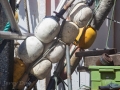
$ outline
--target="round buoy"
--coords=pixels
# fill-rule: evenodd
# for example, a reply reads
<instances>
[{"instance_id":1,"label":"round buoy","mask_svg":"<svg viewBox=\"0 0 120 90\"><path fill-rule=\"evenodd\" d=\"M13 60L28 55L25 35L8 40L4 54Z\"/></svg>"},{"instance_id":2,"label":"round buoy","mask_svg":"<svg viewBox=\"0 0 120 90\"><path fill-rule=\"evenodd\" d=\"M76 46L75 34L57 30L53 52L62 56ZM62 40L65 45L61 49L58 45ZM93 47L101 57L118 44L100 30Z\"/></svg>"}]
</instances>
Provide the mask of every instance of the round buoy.
<instances>
[{"instance_id":1,"label":"round buoy","mask_svg":"<svg viewBox=\"0 0 120 90\"><path fill-rule=\"evenodd\" d=\"M53 63L57 63L63 56L65 53L65 45L62 43L58 42L55 47L46 57L47 58Z\"/></svg>"},{"instance_id":2,"label":"round buoy","mask_svg":"<svg viewBox=\"0 0 120 90\"><path fill-rule=\"evenodd\" d=\"M78 46L83 49L87 49L88 48L92 45L95 40L97 35L97 31L90 27L89 27L84 31L86 32L83 32L83 28L80 28L79 31L78 37L77 35L75 42L74 40L74 44Z\"/></svg>"},{"instance_id":3,"label":"round buoy","mask_svg":"<svg viewBox=\"0 0 120 90\"><path fill-rule=\"evenodd\" d=\"M31 63L39 57L42 53L44 49L43 43L36 38L35 36L30 36L32 37L29 37L21 43L21 44L18 49L18 56L26 63Z\"/></svg>"},{"instance_id":4,"label":"round buoy","mask_svg":"<svg viewBox=\"0 0 120 90\"><path fill-rule=\"evenodd\" d=\"M58 22L53 18L52 17L48 17L48 18L43 19L43 21L37 25L36 29L35 27L35 32L34 33L37 38L44 43L49 43L50 42L56 37L60 30L60 26Z\"/></svg>"},{"instance_id":5,"label":"round buoy","mask_svg":"<svg viewBox=\"0 0 120 90\"><path fill-rule=\"evenodd\" d=\"M63 28L61 36L61 40L66 43L68 44L72 43L75 39L79 32L78 26L74 23L69 21L66 21L66 22Z\"/></svg>"},{"instance_id":6,"label":"round buoy","mask_svg":"<svg viewBox=\"0 0 120 90\"><path fill-rule=\"evenodd\" d=\"M32 75L33 75L40 80L45 79L43 78L47 77L47 74L48 76L52 68L52 63L48 60L46 59L42 61L38 64L30 71Z\"/></svg>"}]
</instances>

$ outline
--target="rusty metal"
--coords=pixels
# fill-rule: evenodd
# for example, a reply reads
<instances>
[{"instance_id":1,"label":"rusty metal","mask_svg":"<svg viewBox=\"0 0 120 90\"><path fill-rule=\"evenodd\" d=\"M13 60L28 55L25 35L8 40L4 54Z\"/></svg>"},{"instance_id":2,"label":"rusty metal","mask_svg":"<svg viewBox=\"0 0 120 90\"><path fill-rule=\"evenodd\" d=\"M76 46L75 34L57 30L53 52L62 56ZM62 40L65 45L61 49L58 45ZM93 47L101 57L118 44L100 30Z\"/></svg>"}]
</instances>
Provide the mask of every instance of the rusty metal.
<instances>
[{"instance_id":1,"label":"rusty metal","mask_svg":"<svg viewBox=\"0 0 120 90\"><path fill-rule=\"evenodd\" d=\"M101 66L108 65L106 66L110 65L114 65L113 62L112 58L107 54L105 53L103 54L102 55L97 61L96 64L97 66Z\"/></svg>"},{"instance_id":2,"label":"rusty metal","mask_svg":"<svg viewBox=\"0 0 120 90\"><path fill-rule=\"evenodd\" d=\"M94 50L84 51L76 52L75 56L76 54L76 57L78 57L85 56L83 57L90 56L95 56L102 55L104 53L108 54L108 55L117 53L117 49L115 48L111 48L107 49L100 49Z\"/></svg>"}]
</instances>

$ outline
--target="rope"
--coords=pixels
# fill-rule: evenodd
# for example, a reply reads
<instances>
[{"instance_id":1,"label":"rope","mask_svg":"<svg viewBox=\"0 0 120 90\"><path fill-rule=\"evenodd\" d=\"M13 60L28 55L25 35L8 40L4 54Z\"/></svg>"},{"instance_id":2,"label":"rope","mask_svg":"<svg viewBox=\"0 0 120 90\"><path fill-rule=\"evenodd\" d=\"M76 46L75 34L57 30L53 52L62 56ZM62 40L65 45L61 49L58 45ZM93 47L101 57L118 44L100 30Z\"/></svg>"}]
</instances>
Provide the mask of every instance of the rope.
<instances>
[{"instance_id":1,"label":"rope","mask_svg":"<svg viewBox=\"0 0 120 90\"><path fill-rule=\"evenodd\" d=\"M120 22L118 21L107 17L106 19L110 20L118 24L120 24Z\"/></svg>"},{"instance_id":2,"label":"rope","mask_svg":"<svg viewBox=\"0 0 120 90\"><path fill-rule=\"evenodd\" d=\"M11 26L9 22L7 22L3 30L4 31L9 31ZM2 44L2 41L5 39L0 38L0 44Z\"/></svg>"},{"instance_id":3,"label":"rope","mask_svg":"<svg viewBox=\"0 0 120 90\"><path fill-rule=\"evenodd\" d=\"M3 32L4 31L9 31L10 27L11 27L9 22L7 22L5 27L4 28Z\"/></svg>"},{"instance_id":4,"label":"rope","mask_svg":"<svg viewBox=\"0 0 120 90\"><path fill-rule=\"evenodd\" d=\"M95 7L97 7L99 3L99 0L95 0Z\"/></svg>"},{"instance_id":5,"label":"rope","mask_svg":"<svg viewBox=\"0 0 120 90\"><path fill-rule=\"evenodd\" d=\"M104 47L109 48L108 46L108 42L110 34L112 23L112 21L113 20L111 20L110 24L108 28L108 34L106 42L106 46ZM116 1L117 0L114 0L114 3L112 13L111 18L112 19L113 19L115 9Z\"/></svg>"}]
</instances>

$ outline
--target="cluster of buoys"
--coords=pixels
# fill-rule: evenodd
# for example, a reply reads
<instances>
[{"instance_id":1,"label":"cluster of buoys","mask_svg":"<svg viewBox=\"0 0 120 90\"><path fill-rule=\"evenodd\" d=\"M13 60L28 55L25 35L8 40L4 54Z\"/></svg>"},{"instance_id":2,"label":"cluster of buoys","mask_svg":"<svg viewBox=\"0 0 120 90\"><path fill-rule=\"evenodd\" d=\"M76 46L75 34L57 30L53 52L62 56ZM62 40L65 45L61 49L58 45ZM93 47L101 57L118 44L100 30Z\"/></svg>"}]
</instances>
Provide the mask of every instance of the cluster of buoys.
<instances>
[{"instance_id":1,"label":"cluster of buoys","mask_svg":"<svg viewBox=\"0 0 120 90\"><path fill-rule=\"evenodd\" d=\"M22 59L24 63L28 64L32 63L37 59L49 49L53 46L54 43L55 47L45 56L45 58L34 67L32 69L30 72L32 74L40 80L45 78L50 72L52 68L52 63L58 63L60 59L64 56L65 52L65 44L70 44L74 42L76 43L73 44L78 45L79 45L80 48L88 48L93 42L96 36L96 31L89 27L86 31L84 35L79 43L77 43L74 40L76 39L77 41L80 36L82 31L83 30L79 28L81 28L87 24L87 23L90 19L92 15L92 10L84 3L77 3L72 9L68 17L71 19L67 21L66 21L64 25L61 33L61 37L60 37L62 42L55 42L56 38L60 31L60 25L56 18L56 16L52 16L44 18L36 27L35 29L34 36L29 37L21 43L18 49L18 54L20 58L21 59ZM86 45L87 44L89 45Z\"/></svg>"}]
</instances>

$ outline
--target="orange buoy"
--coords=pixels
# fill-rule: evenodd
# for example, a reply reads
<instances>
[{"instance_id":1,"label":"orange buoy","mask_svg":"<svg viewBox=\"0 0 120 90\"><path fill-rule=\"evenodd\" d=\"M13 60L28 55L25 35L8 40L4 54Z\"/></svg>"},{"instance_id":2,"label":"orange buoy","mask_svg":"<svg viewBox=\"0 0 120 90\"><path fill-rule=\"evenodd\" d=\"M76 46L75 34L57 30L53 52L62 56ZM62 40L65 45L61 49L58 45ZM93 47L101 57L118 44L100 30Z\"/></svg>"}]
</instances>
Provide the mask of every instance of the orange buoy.
<instances>
[{"instance_id":1,"label":"orange buoy","mask_svg":"<svg viewBox=\"0 0 120 90\"><path fill-rule=\"evenodd\" d=\"M18 82L21 77L25 71L26 67L24 63L22 62L23 61L18 58L14 58L14 69L13 78L13 82Z\"/></svg>"}]
</instances>

